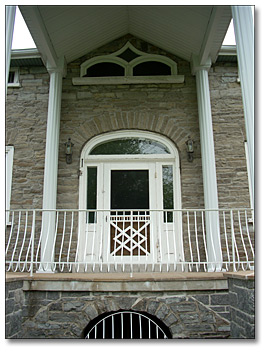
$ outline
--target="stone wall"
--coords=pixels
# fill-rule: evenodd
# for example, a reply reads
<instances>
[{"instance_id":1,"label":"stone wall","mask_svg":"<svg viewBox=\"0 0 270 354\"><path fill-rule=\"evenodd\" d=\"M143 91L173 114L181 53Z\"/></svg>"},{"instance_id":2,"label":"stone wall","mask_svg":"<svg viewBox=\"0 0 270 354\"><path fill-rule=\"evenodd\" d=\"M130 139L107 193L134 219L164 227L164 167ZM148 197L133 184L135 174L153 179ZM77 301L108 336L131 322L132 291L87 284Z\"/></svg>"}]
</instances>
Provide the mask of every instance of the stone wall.
<instances>
[{"instance_id":1,"label":"stone wall","mask_svg":"<svg viewBox=\"0 0 270 354\"><path fill-rule=\"evenodd\" d=\"M244 116L241 91L241 85L238 81L238 70L237 63L230 63L217 63L213 65L209 73L209 79L211 103L215 150L216 167L219 203L219 208L226 208L230 207L235 208L250 207L249 191L245 151L244 142L246 138Z\"/></svg>"},{"instance_id":2,"label":"stone wall","mask_svg":"<svg viewBox=\"0 0 270 354\"><path fill-rule=\"evenodd\" d=\"M49 75L44 67L20 67L20 81L21 87L8 88L7 92L6 113L6 145L10 145L14 146L14 154L12 184L11 204L11 208L41 208L42 204L44 169L44 165L46 134L49 81Z\"/></svg>"},{"instance_id":3,"label":"stone wall","mask_svg":"<svg viewBox=\"0 0 270 354\"><path fill-rule=\"evenodd\" d=\"M106 312L121 310L130 310L143 311L155 316L166 324L170 330L173 338L228 338L230 331L229 321L219 311L220 309L213 310L210 305L206 305L201 301L204 297L208 297L213 303L217 293L213 292L198 294L178 292L170 293L135 292L135 293L122 292L118 293L90 292L78 292L27 291L25 294L26 299L23 311L23 338L83 338L84 330L91 320ZM228 294L221 291L218 295L228 307Z\"/></svg>"},{"instance_id":4,"label":"stone wall","mask_svg":"<svg viewBox=\"0 0 270 354\"><path fill-rule=\"evenodd\" d=\"M228 289L218 290L152 291L78 291L74 291L72 283L70 286L73 290L62 291L50 290L39 291L22 289L31 289L31 282L24 288L22 280L10 280L6 282L6 338L71 338L78 339L83 338L84 331L90 321L107 312L122 310L132 310L146 312L162 321L169 329L173 338L230 338L255 339L255 326L254 275L243 275L236 273L227 273Z\"/></svg>"},{"instance_id":5,"label":"stone wall","mask_svg":"<svg viewBox=\"0 0 270 354\"><path fill-rule=\"evenodd\" d=\"M24 303L24 293L22 289L23 287L23 281L13 281L11 282L6 282L5 293L5 313L6 317L5 324L5 338L22 338L22 314Z\"/></svg>"},{"instance_id":6,"label":"stone wall","mask_svg":"<svg viewBox=\"0 0 270 354\"><path fill-rule=\"evenodd\" d=\"M255 339L255 284L254 277L248 278L233 276L234 275L228 277L229 291L229 297L231 316L231 338L246 339L244 338Z\"/></svg>"}]
</instances>

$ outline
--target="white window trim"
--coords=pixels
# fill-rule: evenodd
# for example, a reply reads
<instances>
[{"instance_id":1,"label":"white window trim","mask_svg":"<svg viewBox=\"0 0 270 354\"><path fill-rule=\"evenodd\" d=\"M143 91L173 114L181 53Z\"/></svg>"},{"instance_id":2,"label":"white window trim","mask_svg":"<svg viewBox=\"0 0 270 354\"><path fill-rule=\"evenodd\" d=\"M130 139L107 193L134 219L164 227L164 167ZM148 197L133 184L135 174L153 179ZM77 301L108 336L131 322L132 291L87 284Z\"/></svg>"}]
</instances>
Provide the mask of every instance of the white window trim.
<instances>
[{"instance_id":1,"label":"white window trim","mask_svg":"<svg viewBox=\"0 0 270 354\"><path fill-rule=\"evenodd\" d=\"M6 190L6 210L9 210L10 208L11 193L12 181L13 164L14 148L13 146L6 146L5 153L6 176L6 184L5 182ZM9 212L7 212L6 215L6 225L11 225Z\"/></svg>"},{"instance_id":2,"label":"white window trim","mask_svg":"<svg viewBox=\"0 0 270 354\"><path fill-rule=\"evenodd\" d=\"M137 49L128 41L121 49L113 53L107 55L97 56L88 60L81 64L80 71L80 77L74 78L72 80L73 85L90 85L119 84L140 84L163 83L184 83L184 75L177 75L177 63L171 59L165 56L145 53ZM109 62L117 64L121 66L125 69L125 76L105 77L84 77L88 68L96 64L104 62ZM157 61L165 64L171 68L171 75L151 76L133 76L133 68L139 64L148 61ZM118 57L120 55L127 49L129 49L140 56L128 62L123 59Z\"/></svg>"},{"instance_id":3,"label":"white window trim","mask_svg":"<svg viewBox=\"0 0 270 354\"><path fill-rule=\"evenodd\" d=\"M13 72L15 73L14 78L14 79L13 83L8 83L8 87L21 87L21 85L19 81L19 68L17 67L13 67L11 68L10 68L9 72Z\"/></svg>"}]
</instances>

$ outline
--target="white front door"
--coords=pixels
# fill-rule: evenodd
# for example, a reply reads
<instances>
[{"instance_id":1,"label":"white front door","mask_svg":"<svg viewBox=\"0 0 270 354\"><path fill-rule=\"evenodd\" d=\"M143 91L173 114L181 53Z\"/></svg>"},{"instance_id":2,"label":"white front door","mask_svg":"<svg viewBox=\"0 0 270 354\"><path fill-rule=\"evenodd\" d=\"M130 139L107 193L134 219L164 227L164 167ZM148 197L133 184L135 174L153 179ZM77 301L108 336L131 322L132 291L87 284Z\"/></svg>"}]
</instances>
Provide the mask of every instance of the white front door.
<instances>
[{"instance_id":1,"label":"white front door","mask_svg":"<svg viewBox=\"0 0 270 354\"><path fill-rule=\"evenodd\" d=\"M156 209L156 196L155 163L139 163L138 162L121 164L117 163L106 164L104 167L104 204L105 208L110 210L105 219L105 238L109 237L108 261L113 262L130 263L153 262L154 249L155 227L154 216L151 210Z\"/></svg>"}]
</instances>

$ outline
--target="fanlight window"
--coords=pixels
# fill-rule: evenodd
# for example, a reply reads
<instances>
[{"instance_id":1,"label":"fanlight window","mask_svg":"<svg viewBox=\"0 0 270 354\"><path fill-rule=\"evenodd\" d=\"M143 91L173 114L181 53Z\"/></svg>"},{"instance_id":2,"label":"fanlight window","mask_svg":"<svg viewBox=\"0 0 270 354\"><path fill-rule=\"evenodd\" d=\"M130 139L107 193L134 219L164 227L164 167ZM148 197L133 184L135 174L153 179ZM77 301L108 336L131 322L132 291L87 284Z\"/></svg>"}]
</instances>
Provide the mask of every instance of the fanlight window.
<instances>
[{"instance_id":1,"label":"fanlight window","mask_svg":"<svg viewBox=\"0 0 270 354\"><path fill-rule=\"evenodd\" d=\"M166 146L161 143L154 140L132 137L134 138L118 139L109 141L102 143L95 147L90 151L89 155L125 155L144 154L142 155L149 154L170 154L170 152Z\"/></svg>"},{"instance_id":2,"label":"fanlight window","mask_svg":"<svg viewBox=\"0 0 270 354\"><path fill-rule=\"evenodd\" d=\"M154 54L145 53L135 48L131 43L127 42L125 46L116 52L106 55L94 57L81 64L81 77L115 77L124 76L128 77L137 76L166 76L177 75L177 65L175 61L166 56Z\"/></svg>"}]
</instances>

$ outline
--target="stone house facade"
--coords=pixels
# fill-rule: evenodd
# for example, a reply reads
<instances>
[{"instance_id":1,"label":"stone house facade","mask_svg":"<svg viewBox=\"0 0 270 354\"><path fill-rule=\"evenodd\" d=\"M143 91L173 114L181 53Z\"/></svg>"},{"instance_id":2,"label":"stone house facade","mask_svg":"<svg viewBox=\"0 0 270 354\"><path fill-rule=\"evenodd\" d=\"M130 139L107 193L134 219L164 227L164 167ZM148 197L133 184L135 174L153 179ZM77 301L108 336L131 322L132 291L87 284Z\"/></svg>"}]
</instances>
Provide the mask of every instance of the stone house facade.
<instances>
[{"instance_id":1,"label":"stone house facade","mask_svg":"<svg viewBox=\"0 0 270 354\"><path fill-rule=\"evenodd\" d=\"M24 51L11 53L10 71L18 74L10 77L6 98L6 151L12 150L11 184L7 218L7 271L21 272L21 278L13 278L8 272L6 297L7 301L6 334L7 338L90 338L91 330L98 331L98 323L103 324L103 338L112 338L114 331L106 322L107 317L123 324L123 318L139 317L141 331L138 338L146 338L143 333L149 329L149 338L153 338L150 322L167 338L254 338L253 256L254 250L253 209L245 119L236 50L232 49L229 55L222 47L215 61L207 68L210 100L212 132L209 136L201 112L196 59L192 62L134 35L124 34L64 63L64 74L60 80L51 64L44 65L44 51ZM135 206L127 213L112 210L131 209L122 205L113 190L121 178L130 186L126 178L132 179L132 171L137 173L132 188L137 191L135 185L143 185L140 193L147 195L145 207ZM123 152L111 153L105 144L117 141L124 144L128 139L147 150L149 143L161 152L142 152L140 157ZM91 69L113 70L109 63L125 69L125 74L91 74ZM250 303L249 312L243 315L243 307L239 310L236 299L243 293ZM72 142L72 160L67 160L68 142ZM33 15L22 5L21 9L27 20ZM192 154L187 153L187 142L192 139ZM211 156L204 153L212 146L214 165ZM111 218L110 231L106 231L107 217ZM141 75L134 74L141 63L143 68ZM230 271L240 271L238 278L230 275ZM110 152L93 153L100 147ZM120 193L124 201L125 188L121 186ZM217 176L215 182L210 177L214 170ZM180 228L182 236L178 240L177 232ZM149 261L142 261L143 256L149 256ZM245 324L236 321L245 317ZM126 199L135 198L131 192ZM152 74L156 64L158 73ZM21 325L14 326L15 318Z\"/></svg>"}]
</instances>

